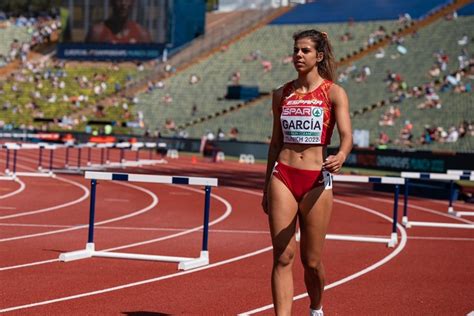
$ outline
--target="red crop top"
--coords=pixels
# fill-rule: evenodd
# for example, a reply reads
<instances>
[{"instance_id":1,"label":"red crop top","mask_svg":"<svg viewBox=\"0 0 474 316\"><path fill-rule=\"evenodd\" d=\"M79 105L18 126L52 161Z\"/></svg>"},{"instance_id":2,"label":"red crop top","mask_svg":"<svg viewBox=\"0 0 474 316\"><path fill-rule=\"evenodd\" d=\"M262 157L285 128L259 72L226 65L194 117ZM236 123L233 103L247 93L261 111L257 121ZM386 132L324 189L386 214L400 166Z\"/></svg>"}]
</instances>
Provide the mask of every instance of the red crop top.
<instances>
[{"instance_id":1,"label":"red crop top","mask_svg":"<svg viewBox=\"0 0 474 316\"><path fill-rule=\"evenodd\" d=\"M335 116L334 109L329 97L329 91L334 82L325 79L317 88L312 91L305 94L297 93L294 86L293 81L284 85L280 104L281 110L280 119L284 138L283 143L314 144L329 145L335 124Z\"/></svg>"}]
</instances>

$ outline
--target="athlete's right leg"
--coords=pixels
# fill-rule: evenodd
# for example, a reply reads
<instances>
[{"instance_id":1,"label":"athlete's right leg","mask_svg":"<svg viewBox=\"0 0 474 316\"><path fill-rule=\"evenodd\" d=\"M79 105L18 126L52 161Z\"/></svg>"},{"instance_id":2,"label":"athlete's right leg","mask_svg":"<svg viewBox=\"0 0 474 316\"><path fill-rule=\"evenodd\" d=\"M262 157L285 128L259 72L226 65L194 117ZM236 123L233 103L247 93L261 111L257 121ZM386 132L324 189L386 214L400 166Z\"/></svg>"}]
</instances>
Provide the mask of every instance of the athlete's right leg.
<instances>
[{"instance_id":1,"label":"athlete's right leg","mask_svg":"<svg viewBox=\"0 0 474 316\"><path fill-rule=\"evenodd\" d=\"M276 315L291 315L291 310L293 299L293 281L292 268L296 251L295 230L297 215L298 204L293 195L283 182L278 179L273 175L269 183L268 198L268 208L269 222L273 248L272 291L274 306Z\"/></svg>"}]
</instances>

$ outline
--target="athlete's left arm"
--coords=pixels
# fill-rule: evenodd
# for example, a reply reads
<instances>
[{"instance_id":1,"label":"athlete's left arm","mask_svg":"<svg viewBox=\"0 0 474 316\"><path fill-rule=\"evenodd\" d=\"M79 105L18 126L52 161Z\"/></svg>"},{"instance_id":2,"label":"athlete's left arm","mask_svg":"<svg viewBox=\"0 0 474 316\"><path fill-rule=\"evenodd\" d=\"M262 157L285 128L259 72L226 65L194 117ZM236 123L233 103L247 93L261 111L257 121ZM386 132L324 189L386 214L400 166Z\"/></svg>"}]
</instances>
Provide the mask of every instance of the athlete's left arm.
<instances>
[{"instance_id":1,"label":"athlete's left arm","mask_svg":"<svg viewBox=\"0 0 474 316\"><path fill-rule=\"evenodd\" d=\"M351 150L353 145L352 138L352 130L349 109L349 101L346 93L343 88L338 85L334 84L331 88L329 92L330 99L334 107L336 122L340 138L340 144L338 154L328 156L323 165L324 169L332 173L339 173L343 164Z\"/></svg>"}]
</instances>

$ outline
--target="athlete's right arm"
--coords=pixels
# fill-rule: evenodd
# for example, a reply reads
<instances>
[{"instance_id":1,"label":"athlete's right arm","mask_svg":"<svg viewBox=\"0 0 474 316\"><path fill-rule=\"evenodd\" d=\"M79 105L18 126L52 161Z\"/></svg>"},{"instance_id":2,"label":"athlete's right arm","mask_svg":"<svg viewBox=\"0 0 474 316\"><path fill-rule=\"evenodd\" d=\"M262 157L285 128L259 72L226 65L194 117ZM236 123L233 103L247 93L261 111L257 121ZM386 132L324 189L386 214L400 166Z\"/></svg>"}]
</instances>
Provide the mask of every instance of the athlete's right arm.
<instances>
[{"instance_id":1,"label":"athlete's right arm","mask_svg":"<svg viewBox=\"0 0 474 316\"><path fill-rule=\"evenodd\" d=\"M263 192L262 207L267 214L267 191L269 182L275 161L276 161L283 145L283 135L280 122L281 106L280 104L282 96L283 87L281 87L273 92L272 104L273 122L272 136L271 139L268 152L267 165L265 181Z\"/></svg>"}]
</instances>

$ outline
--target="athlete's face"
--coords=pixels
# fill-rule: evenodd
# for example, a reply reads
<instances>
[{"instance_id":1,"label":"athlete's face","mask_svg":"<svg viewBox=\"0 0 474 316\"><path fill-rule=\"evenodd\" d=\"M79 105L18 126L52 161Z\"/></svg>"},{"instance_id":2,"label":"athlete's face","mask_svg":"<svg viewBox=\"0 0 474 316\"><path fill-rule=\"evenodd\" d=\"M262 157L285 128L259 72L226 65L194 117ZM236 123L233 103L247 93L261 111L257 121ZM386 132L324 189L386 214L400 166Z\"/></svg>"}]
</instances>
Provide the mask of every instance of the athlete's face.
<instances>
[{"instance_id":1,"label":"athlete's face","mask_svg":"<svg viewBox=\"0 0 474 316\"><path fill-rule=\"evenodd\" d=\"M316 50L315 43L309 38L302 38L295 41L293 53L293 61L295 69L299 72L303 72L303 73L311 71L323 58L323 53Z\"/></svg>"}]
</instances>

